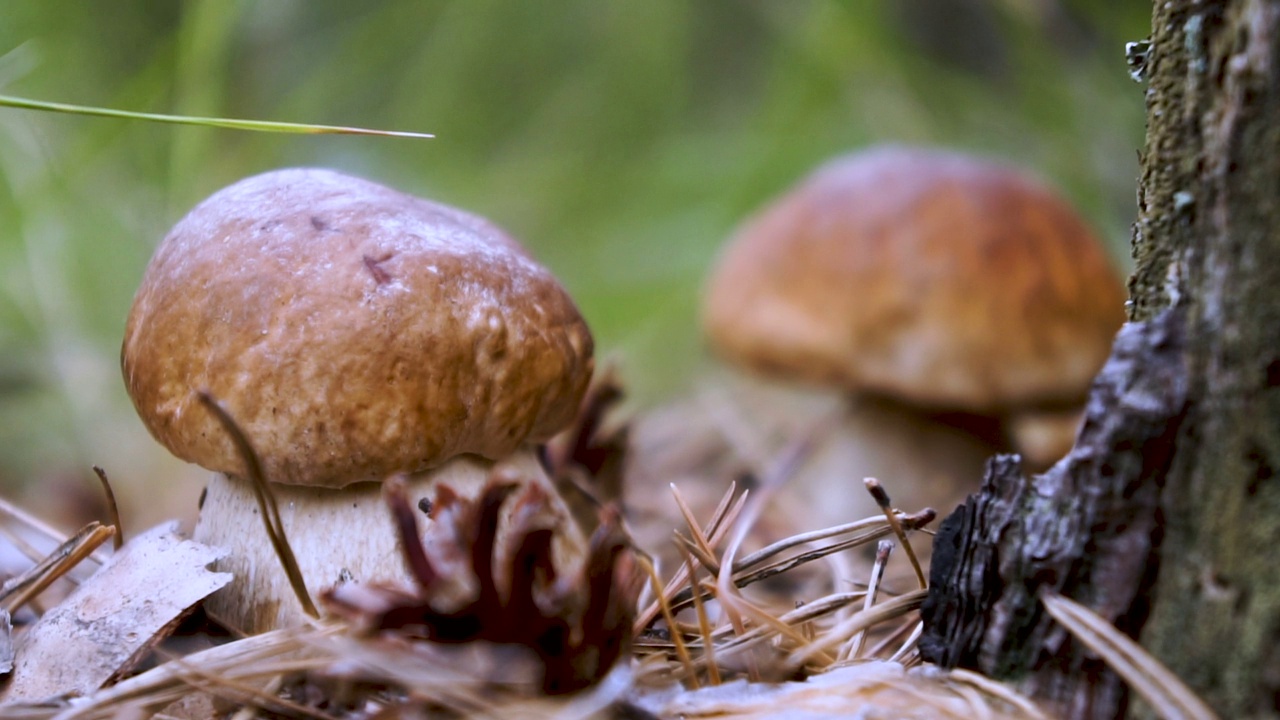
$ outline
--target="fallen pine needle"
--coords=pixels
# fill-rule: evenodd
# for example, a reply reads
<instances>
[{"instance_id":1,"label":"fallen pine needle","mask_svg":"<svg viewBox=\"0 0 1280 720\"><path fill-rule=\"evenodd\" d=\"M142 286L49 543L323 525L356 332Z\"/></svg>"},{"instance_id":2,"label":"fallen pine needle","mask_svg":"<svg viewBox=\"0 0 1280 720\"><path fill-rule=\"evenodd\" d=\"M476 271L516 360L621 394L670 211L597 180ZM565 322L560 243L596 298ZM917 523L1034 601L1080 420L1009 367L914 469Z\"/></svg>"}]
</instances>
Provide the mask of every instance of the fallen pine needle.
<instances>
[{"instance_id":1,"label":"fallen pine needle","mask_svg":"<svg viewBox=\"0 0 1280 720\"><path fill-rule=\"evenodd\" d=\"M1194 720L1216 720L1217 715L1177 677L1135 642L1120 632L1106 620L1082 605L1064 596L1045 593L1040 599L1050 615L1083 644L1095 652L1140 695L1161 717Z\"/></svg>"}]
</instances>

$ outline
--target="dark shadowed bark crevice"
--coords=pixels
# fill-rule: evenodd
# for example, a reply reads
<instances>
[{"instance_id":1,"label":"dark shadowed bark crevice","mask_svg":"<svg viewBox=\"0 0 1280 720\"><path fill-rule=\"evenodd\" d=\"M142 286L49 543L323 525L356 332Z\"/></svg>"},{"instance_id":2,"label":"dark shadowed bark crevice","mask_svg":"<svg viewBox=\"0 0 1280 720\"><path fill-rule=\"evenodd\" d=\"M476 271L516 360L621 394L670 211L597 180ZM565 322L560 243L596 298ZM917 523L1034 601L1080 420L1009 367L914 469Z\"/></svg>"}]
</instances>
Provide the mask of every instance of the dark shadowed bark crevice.
<instances>
[{"instance_id":1,"label":"dark shadowed bark crevice","mask_svg":"<svg viewBox=\"0 0 1280 720\"><path fill-rule=\"evenodd\" d=\"M1068 457L1043 474L1025 478L1016 456L998 456L990 460L981 490L945 521L935 542L931 573L932 593L922 612L929 631L920 644L926 657L943 665L973 667L993 676L1019 680L1022 686L1071 717L1110 716L1126 702L1123 685L1097 660L1054 625L1039 603L1040 593L1050 591L1076 598L1132 634L1145 622L1156 554L1162 537L1159 507L1161 481L1168 469L1186 401L1181 313L1171 309L1149 322L1128 324L1119 335L1112 356L1095 382L1078 442Z\"/></svg>"}]
</instances>

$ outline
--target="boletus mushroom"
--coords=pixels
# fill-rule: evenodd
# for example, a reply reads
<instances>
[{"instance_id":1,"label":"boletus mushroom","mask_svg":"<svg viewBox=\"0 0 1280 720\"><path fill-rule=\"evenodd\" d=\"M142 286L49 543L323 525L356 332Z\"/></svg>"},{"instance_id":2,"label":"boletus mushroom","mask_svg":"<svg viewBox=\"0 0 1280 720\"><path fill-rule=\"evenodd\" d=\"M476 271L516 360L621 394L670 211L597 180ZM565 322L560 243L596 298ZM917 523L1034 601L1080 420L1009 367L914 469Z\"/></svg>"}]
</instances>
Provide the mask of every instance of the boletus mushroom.
<instances>
[{"instance_id":1,"label":"boletus mushroom","mask_svg":"<svg viewBox=\"0 0 1280 720\"><path fill-rule=\"evenodd\" d=\"M915 494L939 508L976 489L985 456L995 450L1017 450L1032 466L1044 468L1071 448L1084 398L1124 318L1125 290L1102 245L1074 210L1044 184L1009 166L950 151L891 146L856 153L830 161L746 222L724 249L705 294L704 327L714 351L732 364L766 376L834 388L856 400L855 420L873 439L870 451L882 451L897 427L897 469L865 467L854 458L842 458L840 469L854 483L873 472L885 472L888 489L930 481L920 463L931 462L944 482ZM959 442L937 428L967 432L969 447L938 452L938 445ZM828 507L836 494L861 494L861 490L827 488Z\"/></svg>"},{"instance_id":2,"label":"boletus mushroom","mask_svg":"<svg viewBox=\"0 0 1280 720\"><path fill-rule=\"evenodd\" d=\"M175 455L213 471L193 536L231 551L224 565L237 579L208 604L212 612L249 633L297 622L302 613L271 547L233 439L197 395L205 393L221 405L251 443L280 508L283 524L311 595L346 580L403 582L408 575L393 524L380 492L380 482L391 476L406 476L409 500L424 507L442 482L462 496L476 496L495 470L521 482L541 484L555 497L533 449L573 419L593 370L592 338L575 305L556 279L503 231L480 217L364 180L322 169L290 169L265 173L233 184L203 201L175 226L154 253L129 315L121 357L128 392L148 431ZM581 554L584 537L558 503L554 552L568 563Z\"/></svg>"}]
</instances>

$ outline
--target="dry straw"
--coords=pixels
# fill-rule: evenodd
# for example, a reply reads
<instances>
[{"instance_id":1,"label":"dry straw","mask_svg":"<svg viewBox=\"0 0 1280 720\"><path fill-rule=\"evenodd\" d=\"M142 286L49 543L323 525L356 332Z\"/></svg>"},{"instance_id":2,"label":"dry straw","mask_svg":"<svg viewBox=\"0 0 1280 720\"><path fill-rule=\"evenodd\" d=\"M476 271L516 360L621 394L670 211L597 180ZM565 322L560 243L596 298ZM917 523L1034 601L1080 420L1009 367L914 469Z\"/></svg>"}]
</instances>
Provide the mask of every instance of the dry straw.
<instances>
[{"instance_id":1,"label":"dry straw","mask_svg":"<svg viewBox=\"0 0 1280 720\"><path fill-rule=\"evenodd\" d=\"M440 504L460 503L454 535L471 538L460 550L480 578L480 599L459 609L442 610L406 589L352 586L327 595L329 616L294 628L238 639L181 657L158 645L153 667L82 697L0 705L3 718L60 719L233 716L245 720L256 715L313 719L444 717L759 717L1044 718L1036 704L1008 686L967 671L945 671L922 665L915 645L922 627L917 611L928 592L910 537L934 519L932 510L909 514L893 509L886 491L873 479L866 484L884 512L878 516L784 539L750 553L742 552L744 538L772 492L804 457L806 441L788 447L752 495L730 487L709 517L699 521L676 487L671 491L686 526L673 534L681 562L666 582L643 555L627 549L617 513L604 509L593 542L598 551L580 577L558 577L544 552L546 529L533 526L514 540L520 552L509 567L493 563L498 507L511 493L496 484L472 508L456 497L436 499ZM1212 712L1152 658L1106 623L1066 598L1045 597L1046 608L1064 627L1110 663L1158 713L1170 717L1213 718ZM113 534L95 523L43 559L14 587L41 587L69 572L68 557L85 558ZM798 570L841 553L875 547L874 558L863 579L824 577L827 590L814 596L812 582L789 582ZM435 579L430 548L418 545L414 522L405 522L404 545L424 591ZM0 531L14 536L48 529L16 508L0 504ZM502 575L540 583L541 590L500 591ZM907 573L890 569L891 549L900 544L911 566ZM412 511L394 490L388 495L392 511L412 520ZM634 606L638 579L648 586L646 601ZM592 588L585 596L566 591L576 584ZM467 628L440 624L462 619ZM537 502L523 495L512 503Z\"/></svg>"}]
</instances>

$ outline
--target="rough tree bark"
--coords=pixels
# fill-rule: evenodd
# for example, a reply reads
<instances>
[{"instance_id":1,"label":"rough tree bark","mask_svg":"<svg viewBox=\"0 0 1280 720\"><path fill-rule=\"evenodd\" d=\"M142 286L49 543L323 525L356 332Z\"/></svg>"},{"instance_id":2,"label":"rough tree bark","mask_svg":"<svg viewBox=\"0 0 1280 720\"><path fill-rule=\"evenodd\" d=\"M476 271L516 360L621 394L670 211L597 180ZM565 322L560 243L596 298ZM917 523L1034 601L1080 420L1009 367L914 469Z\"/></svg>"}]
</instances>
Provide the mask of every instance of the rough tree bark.
<instances>
[{"instance_id":1,"label":"rough tree bark","mask_svg":"<svg viewBox=\"0 0 1280 720\"><path fill-rule=\"evenodd\" d=\"M1275 716L1280 705L1280 561L1280 482L1273 476L1280 461L1280 0L1157 0L1147 66L1148 128L1134 234L1131 318L1093 389L1085 426L1072 453L1047 473L1027 480L1010 457L992 461L981 491L945 523L935 546L933 588L922 647L936 663L971 667L1020 683L1070 717L1112 717L1125 711L1127 699L1123 685L1051 622L1036 599L1045 590L1059 591L1090 606L1141 641L1225 717Z\"/></svg>"}]
</instances>

